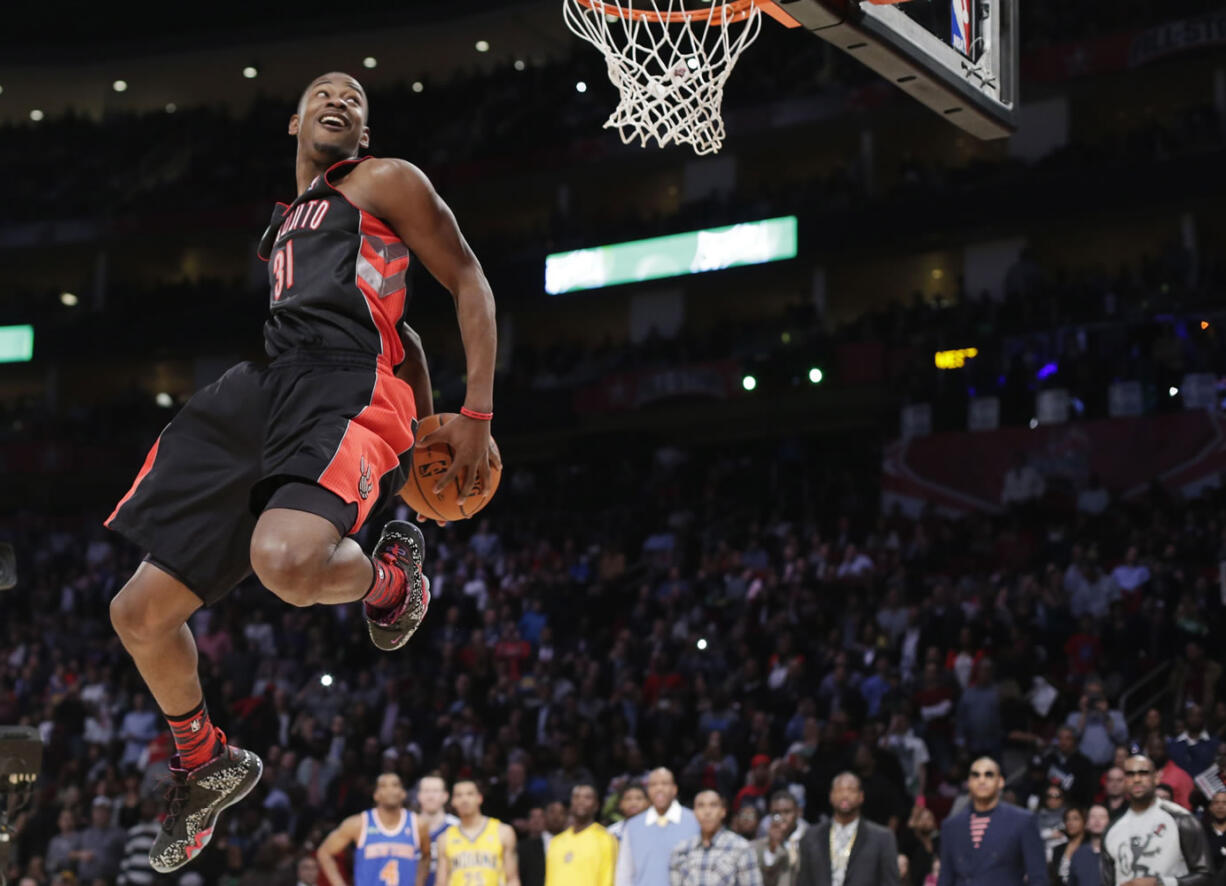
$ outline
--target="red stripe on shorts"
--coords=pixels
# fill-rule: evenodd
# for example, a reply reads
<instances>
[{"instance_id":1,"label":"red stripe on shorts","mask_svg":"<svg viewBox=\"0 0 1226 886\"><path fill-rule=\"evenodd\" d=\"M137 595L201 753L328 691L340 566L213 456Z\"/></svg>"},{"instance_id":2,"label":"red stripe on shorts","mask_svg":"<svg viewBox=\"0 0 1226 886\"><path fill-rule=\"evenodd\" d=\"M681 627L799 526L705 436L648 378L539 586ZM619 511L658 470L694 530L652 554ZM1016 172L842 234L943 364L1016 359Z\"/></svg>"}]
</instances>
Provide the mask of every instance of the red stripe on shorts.
<instances>
[{"instance_id":1,"label":"red stripe on shorts","mask_svg":"<svg viewBox=\"0 0 1226 886\"><path fill-rule=\"evenodd\" d=\"M160 435L147 454L146 458L131 487L118 503L112 513L104 522L104 526L109 526L125 503L135 494L141 482L153 467L157 454L160 441Z\"/></svg>"},{"instance_id":2,"label":"red stripe on shorts","mask_svg":"<svg viewBox=\"0 0 1226 886\"><path fill-rule=\"evenodd\" d=\"M329 464L317 479L318 484L335 493L346 502L357 504L357 518L350 531L355 532L364 524L380 494L380 482L386 474L398 468L401 455L411 449L414 442L412 423L416 415L415 404L411 388L407 383L397 378L380 363L369 403L361 412L349 421L341 441Z\"/></svg>"}]
</instances>

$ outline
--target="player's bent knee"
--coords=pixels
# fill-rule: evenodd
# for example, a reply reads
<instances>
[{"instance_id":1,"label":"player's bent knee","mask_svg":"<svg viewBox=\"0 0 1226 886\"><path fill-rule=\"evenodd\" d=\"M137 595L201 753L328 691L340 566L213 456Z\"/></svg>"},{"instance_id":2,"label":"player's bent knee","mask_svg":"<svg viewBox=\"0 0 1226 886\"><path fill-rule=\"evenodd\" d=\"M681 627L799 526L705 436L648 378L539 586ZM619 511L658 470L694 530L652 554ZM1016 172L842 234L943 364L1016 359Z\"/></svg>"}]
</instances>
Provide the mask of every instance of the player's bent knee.
<instances>
[{"instance_id":1,"label":"player's bent knee","mask_svg":"<svg viewBox=\"0 0 1226 886\"><path fill-rule=\"evenodd\" d=\"M147 645L165 638L167 634L179 628L185 620L172 617L155 605L150 595L137 588L126 586L110 601L109 612L112 625L126 647Z\"/></svg>"},{"instance_id":2,"label":"player's bent knee","mask_svg":"<svg viewBox=\"0 0 1226 886\"><path fill-rule=\"evenodd\" d=\"M252 568L263 585L287 603L301 607L313 605L317 600L319 592L319 574L324 560L314 546L292 541L279 534L258 532L252 539L251 554Z\"/></svg>"}]
</instances>

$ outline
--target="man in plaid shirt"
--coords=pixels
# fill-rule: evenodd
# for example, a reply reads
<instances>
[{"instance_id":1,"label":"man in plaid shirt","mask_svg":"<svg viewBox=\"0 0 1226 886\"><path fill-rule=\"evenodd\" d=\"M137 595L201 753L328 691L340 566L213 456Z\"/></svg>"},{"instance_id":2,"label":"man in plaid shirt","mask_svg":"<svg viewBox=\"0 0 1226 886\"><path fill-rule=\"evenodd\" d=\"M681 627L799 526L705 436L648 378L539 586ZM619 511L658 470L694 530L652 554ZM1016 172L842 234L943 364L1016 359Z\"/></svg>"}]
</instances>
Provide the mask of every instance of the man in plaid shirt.
<instances>
[{"instance_id":1,"label":"man in plaid shirt","mask_svg":"<svg viewBox=\"0 0 1226 886\"><path fill-rule=\"evenodd\" d=\"M693 810L700 827L700 834L677 845L671 854L669 886L764 886L755 855L748 841L723 828L726 806L724 798L715 790L704 790L696 796Z\"/></svg>"}]
</instances>

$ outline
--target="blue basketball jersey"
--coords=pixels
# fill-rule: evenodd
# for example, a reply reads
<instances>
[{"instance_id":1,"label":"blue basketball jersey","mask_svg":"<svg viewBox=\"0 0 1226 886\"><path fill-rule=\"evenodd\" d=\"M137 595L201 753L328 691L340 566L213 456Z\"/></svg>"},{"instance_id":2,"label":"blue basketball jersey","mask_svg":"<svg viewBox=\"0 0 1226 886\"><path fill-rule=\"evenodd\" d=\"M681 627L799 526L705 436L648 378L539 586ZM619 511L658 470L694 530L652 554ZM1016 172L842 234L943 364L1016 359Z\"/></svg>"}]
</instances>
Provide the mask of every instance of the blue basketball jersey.
<instances>
[{"instance_id":1,"label":"blue basketball jersey","mask_svg":"<svg viewBox=\"0 0 1226 886\"><path fill-rule=\"evenodd\" d=\"M418 836L418 823L416 815L404 809L397 827L385 829L378 819L375 808L363 813L361 834L356 846L354 858L354 886L415 886L418 866L421 854Z\"/></svg>"},{"instance_id":2,"label":"blue basketball jersey","mask_svg":"<svg viewBox=\"0 0 1226 886\"><path fill-rule=\"evenodd\" d=\"M459 824L459 819L455 815L448 813L443 818L442 822L430 830L431 851L430 868L425 881L425 886L435 886L436 875L439 857L438 840L448 827Z\"/></svg>"}]
</instances>

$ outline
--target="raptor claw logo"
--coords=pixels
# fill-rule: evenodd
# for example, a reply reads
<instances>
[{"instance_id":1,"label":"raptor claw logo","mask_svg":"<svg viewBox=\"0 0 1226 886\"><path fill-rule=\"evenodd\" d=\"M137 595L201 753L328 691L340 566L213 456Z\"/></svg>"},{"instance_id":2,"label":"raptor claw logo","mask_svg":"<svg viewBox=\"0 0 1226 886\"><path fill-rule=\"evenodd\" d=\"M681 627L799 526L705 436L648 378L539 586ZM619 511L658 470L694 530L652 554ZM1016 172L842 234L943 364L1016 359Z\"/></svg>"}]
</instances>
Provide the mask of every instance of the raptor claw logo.
<instances>
[{"instance_id":1,"label":"raptor claw logo","mask_svg":"<svg viewBox=\"0 0 1226 886\"><path fill-rule=\"evenodd\" d=\"M360 459L360 477L358 483L358 492L362 500L367 500L373 489L373 472L371 467L367 462L363 455Z\"/></svg>"}]
</instances>

